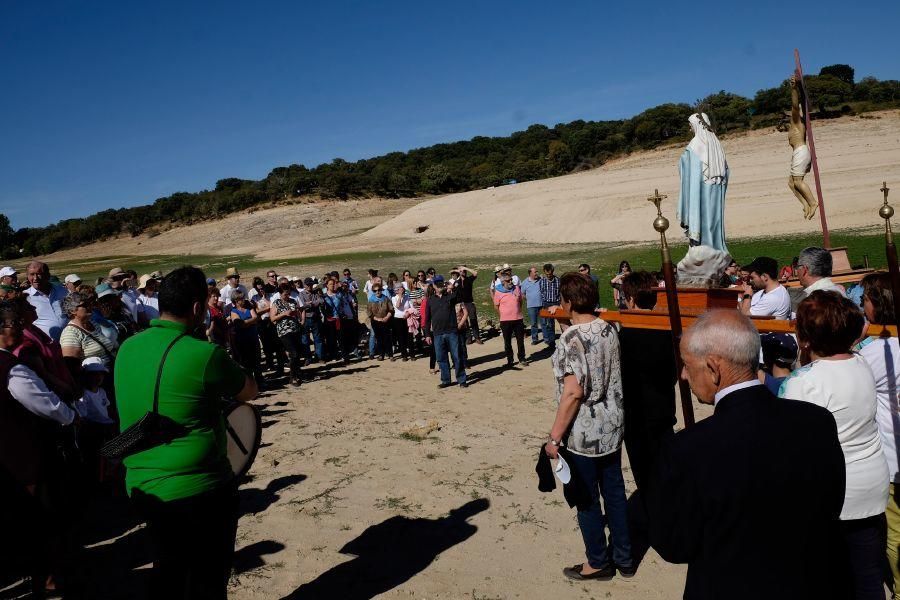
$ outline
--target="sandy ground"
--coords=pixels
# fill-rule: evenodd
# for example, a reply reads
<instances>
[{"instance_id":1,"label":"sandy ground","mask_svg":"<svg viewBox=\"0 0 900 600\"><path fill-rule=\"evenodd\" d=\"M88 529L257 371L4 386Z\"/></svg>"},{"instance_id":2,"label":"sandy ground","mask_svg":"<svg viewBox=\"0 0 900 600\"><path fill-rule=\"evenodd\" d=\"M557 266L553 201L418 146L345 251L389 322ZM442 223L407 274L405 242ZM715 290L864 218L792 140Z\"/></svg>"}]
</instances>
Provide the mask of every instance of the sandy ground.
<instances>
[{"instance_id":1,"label":"sandy ground","mask_svg":"<svg viewBox=\"0 0 900 600\"><path fill-rule=\"evenodd\" d=\"M684 147L678 145L627 156L593 170L556 178L427 199L308 202L238 214L225 219L172 229L155 236L124 237L47 256L48 262L112 256L173 254L190 255L253 255L260 259L291 258L360 251L416 248L416 243L465 238L469 255L486 254L511 241L528 241L531 251L543 244L654 241L652 208L645 199L656 189L669 196L662 208L674 225L669 235L680 235L675 226L675 206L679 189L678 159ZM814 124L829 226L833 229L876 226L880 221L875 213L881 202L881 181L900 182L900 111L887 111ZM786 187L791 152L785 133L767 129L723 139L732 175L726 202L726 233L729 239L791 233L820 231L819 220L803 221L800 205ZM416 235L415 228L428 225L427 231ZM812 172L806 178L812 187Z\"/></svg>"},{"instance_id":2,"label":"sandy ground","mask_svg":"<svg viewBox=\"0 0 900 600\"><path fill-rule=\"evenodd\" d=\"M538 492L534 467L538 450L555 415L552 375L545 351L528 367L505 370L500 337L471 348L471 388L437 390L438 376L428 374L427 358L412 362L368 361L325 372L325 378L306 383L299 389L270 393L256 402L265 407L263 445L243 495L246 514L240 521L238 537L239 574L232 581L231 596L238 599L277 598L369 598L383 592L383 598L469 598L494 599L564 597L581 598L680 598L686 567L667 564L650 549L635 577L575 585L562 576L561 568L583 560L583 547L574 512L565 505L561 489L546 494ZM434 421L440 426L419 442L402 436L409 426ZM472 510L469 520L447 518L451 510ZM629 495L635 488L626 462L625 474ZM710 411L697 403L698 418ZM340 553L346 543L354 553Z\"/></svg>"},{"instance_id":3,"label":"sandy ground","mask_svg":"<svg viewBox=\"0 0 900 600\"><path fill-rule=\"evenodd\" d=\"M684 146L679 145L633 155L575 175L437 198L419 205L363 234L365 238L406 234L425 224L430 228L419 236L427 238L491 238L496 241L569 242L649 241L656 239L651 224L653 215L646 199L656 189L668 196L662 211L673 222L672 236L680 233L674 229L676 205L680 187L678 161ZM877 224L877 210L881 202L881 181L900 181L900 111L885 112L815 124L814 130L829 228L835 229ZM786 134L769 129L722 140L731 172L726 202L726 234L728 238L820 231L819 220L803 221L800 206L787 187L791 151ZM813 191L813 173L806 177Z\"/></svg>"}]
</instances>

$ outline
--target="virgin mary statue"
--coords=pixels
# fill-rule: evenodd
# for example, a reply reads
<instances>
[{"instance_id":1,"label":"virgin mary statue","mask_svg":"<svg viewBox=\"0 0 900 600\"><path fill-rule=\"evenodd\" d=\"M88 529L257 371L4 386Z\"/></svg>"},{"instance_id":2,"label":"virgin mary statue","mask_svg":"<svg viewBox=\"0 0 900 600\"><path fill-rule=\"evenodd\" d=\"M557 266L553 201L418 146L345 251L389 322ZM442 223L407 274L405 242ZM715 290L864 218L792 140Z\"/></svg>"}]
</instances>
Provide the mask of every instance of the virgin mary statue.
<instances>
[{"instance_id":1,"label":"virgin mary statue","mask_svg":"<svg viewBox=\"0 0 900 600\"><path fill-rule=\"evenodd\" d=\"M724 230L724 205L729 172L724 152L720 142L712 130L708 116L704 113L696 113L688 117L694 136L681 156L680 161L681 191L676 213L685 231L691 246L705 245L727 253Z\"/></svg>"}]
</instances>

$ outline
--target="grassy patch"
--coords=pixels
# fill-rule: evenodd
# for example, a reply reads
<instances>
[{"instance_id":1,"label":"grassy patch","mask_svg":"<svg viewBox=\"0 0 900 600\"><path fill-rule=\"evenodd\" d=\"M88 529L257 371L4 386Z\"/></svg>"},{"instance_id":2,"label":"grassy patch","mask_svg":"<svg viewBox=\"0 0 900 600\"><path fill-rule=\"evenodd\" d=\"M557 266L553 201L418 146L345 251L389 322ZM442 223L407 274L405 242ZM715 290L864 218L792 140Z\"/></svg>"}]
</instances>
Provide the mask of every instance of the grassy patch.
<instances>
[{"instance_id":1,"label":"grassy patch","mask_svg":"<svg viewBox=\"0 0 900 600\"><path fill-rule=\"evenodd\" d=\"M407 501L405 497L388 497L376 500L375 507L379 509L397 511L407 513L421 509L421 505L410 502Z\"/></svg>"}]
</instances>

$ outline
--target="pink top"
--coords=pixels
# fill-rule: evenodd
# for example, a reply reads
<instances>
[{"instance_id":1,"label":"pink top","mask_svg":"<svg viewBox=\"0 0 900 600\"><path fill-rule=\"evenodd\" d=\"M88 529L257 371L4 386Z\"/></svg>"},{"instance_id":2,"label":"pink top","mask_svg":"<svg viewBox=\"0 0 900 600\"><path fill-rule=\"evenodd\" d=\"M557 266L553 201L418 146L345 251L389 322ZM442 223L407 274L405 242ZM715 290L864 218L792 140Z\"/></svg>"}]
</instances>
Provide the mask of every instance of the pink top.
<instances>
[{"instance_id":1,"label":"pink top","mask_svg":"<svg viewBox=\"0 0 900 600\"><path fill-rule=\"evenodd\" d=\"M493 291L493 298L494 304L497 308L500 316L500 321L514 321L523 319L521 308L521 299L522 297L520 288L517 286L510 292Z\"/></svg>"}]
</instances>

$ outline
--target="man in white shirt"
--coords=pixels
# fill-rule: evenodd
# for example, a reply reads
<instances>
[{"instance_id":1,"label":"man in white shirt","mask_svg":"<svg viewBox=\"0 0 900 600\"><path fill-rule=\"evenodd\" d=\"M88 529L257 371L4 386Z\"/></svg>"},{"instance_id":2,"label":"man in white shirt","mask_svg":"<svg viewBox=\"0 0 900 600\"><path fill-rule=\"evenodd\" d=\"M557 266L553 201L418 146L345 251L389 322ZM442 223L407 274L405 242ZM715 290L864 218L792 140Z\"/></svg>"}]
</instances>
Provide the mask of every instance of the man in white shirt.
<instances>
[{"instance_id":1,"label":"man in white shirt","mask_svg":"<svg viewBox=\"0 0 900 600\"><path fill-rule=\"evenodd\" d=\"M138 324L142 327L148 327L151 321L160 317L159 304L158 297L156 293L158 282L152 275L141 275L138 286L139 295L136 302L138 315Z\"/></svg>"},{"instance_id":2,"label":"man in white shirt","mask_svg":"<svg viewBox=\"0 0 900 600\"><path fill-rule=\"evenodd\" d=\"M834 283L831 279L833 264L831 253L827 249L816 247L808 247L801 251L798 257L797 277L804 290L804 295L808 296L814 291L819 290L832 291L846 297L846 291L844 287Z\"/></svg>"},{"instance_id":3,"label":"man in white shirt","mask_svg":"<svg viewBox=\"0 0 900 600\"><path fill-rule=\"evenodd\" d=\"M34 324L55 340L59 340L62 329L66 326L68 319L62 309L61 302L68 294L67 290L59 285L55 285L50 282L50 273L49 268L45 263L34 261L27 266L26 272L28 281L30 285L24 292L28 297L28 302L35 307L38 317Z\"/></svg>"},{"instance_id":4,"label":"man in white shirt","mask_svg":"<svg viewBox=\"0 0 900 600\"><path fill-rule=\"evenodd\" d=\"M790 319L791 311L791 301L788 291L780 283L777 278L778 265L776 260L768 257L758 257L749 265L745 268L750 274L750 283L742 285L744 294L741 300L741 310L745 315L758 316L770 316L776 319L786 320Z\"/></svg>"},{"instance_id":5,"label":"man in white shirt","mask_svg":"<svg viewBox=\"0 0 900 600\"><path fill-rule=\"evenodd\" d=\"M232 293L237 290L243 291L245 297L249 297L246 287L240 284L240 275L236 268L231 267L226 270L226 279L228 283L220 290L220 301L226 309L232 304L231 299Z\"/></svg>"}]
</instances>

